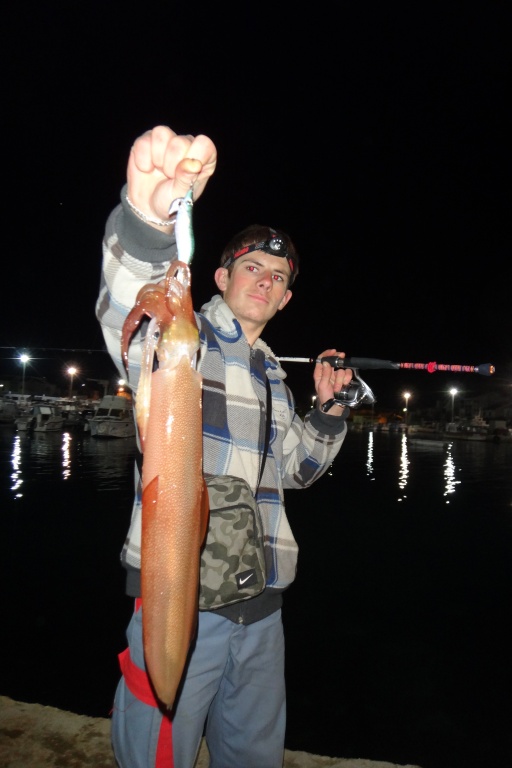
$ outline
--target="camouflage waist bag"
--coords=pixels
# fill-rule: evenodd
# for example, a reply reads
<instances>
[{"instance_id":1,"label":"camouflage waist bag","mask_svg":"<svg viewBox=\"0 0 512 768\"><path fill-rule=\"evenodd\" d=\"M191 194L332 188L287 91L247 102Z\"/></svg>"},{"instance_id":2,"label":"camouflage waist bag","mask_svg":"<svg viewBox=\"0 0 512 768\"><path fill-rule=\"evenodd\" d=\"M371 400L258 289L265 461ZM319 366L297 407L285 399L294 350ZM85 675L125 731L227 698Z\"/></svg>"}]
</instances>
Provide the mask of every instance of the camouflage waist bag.
<instances>
[{"instance_id":1,"label":"camouflage waist bag","mask_svg":"<svg viewBox=\"0 0 512 768\"><path fill-rule=\"evenodd\" d=\"M256 501L247 483L242 479L230 476L217 476L206 480L209 494L210 508L209 527L205 544L201 553L200 572L199 610L209 610L219 608L257 595L264 589L266 580L262 523Z\"/></svg>"}]
</instances>

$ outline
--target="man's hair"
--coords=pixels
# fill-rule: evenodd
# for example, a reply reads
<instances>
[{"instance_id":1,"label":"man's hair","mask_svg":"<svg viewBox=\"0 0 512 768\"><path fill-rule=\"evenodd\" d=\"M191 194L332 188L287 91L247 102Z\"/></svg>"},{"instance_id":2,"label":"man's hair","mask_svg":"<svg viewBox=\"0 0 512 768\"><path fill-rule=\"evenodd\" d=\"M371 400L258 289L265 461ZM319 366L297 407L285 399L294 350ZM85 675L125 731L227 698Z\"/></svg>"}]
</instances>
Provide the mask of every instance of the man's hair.
<instances>
[{"instance_id":1,"label":"man's hair","mask_svg":"<svg viewBox=\"0 0 512 768\"><path fill-rule=\"evenodd\" d=\"M261 243L262 244L274 241L278 238L282 243L281 252L264 249L266 252L285 257L290 267L291 272L288 285L291 286L297 276L299 269L299 262L297 250L291 239L285 232L261 225L254 224L247 227L235 235L228 243L223 250L220 261L220 266L224 267L225 264L230 274L233 268L236 255L243 255L240 251L249 246Z\"/></svg>"}]
</instances>

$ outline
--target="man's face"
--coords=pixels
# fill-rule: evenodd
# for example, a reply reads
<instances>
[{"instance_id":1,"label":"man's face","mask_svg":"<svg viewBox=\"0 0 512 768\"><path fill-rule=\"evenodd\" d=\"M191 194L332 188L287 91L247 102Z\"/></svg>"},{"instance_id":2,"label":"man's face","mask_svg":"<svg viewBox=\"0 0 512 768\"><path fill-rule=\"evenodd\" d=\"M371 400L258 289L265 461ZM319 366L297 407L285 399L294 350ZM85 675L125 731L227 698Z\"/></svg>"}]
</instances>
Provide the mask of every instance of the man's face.
<instances>
[{"instance_id":1,"label":"man's face","mask_svg":"<svg viewBox=\"0 0 512 768\"><path fill-rule=\"evenodd\" d=\"M287 304L292 295L291 291L287 288L290 275L290 268L286 259L259 251L254 251L237 259L234 263L232 272L229 276L227 269L219 268L215 275L217 286L222 291L224 299L244 328L244 323L249 323L256 327L262 327L281 309Z\"/></svg>"}]
</instances>

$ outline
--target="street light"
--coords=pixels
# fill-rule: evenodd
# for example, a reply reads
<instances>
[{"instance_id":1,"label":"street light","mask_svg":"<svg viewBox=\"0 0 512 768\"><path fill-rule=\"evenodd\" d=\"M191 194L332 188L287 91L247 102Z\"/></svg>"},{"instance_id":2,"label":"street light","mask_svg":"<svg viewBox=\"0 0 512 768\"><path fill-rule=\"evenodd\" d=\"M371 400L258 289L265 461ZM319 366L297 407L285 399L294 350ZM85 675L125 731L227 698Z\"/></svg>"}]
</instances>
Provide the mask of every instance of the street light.
<instances>
[{"instance_id":1,"label":"street light","mask_svg":"<svg viewBox=\"0 0 512 768\"><path fill-rule=\"evenodd\" d=\"M69 392L68 398L71 399L72 397L73 380L75 375L78 373L77 368L73 366L72 366L68 368L67 373L68 373L70 377Z\"/></svg>"},{"instance_id":2,"label":"street light","mask_svg":"<svg viewBox=\"0 0 512 768\"><path fill-rule=\"evenodd\" d=\"M26 353L20 355L19 359L23 366L22 379L22 390L21 394L24 395L25 389L25 376L26 364L29 362L30 358Z\"/></svg>"},{"instance_id":3,"label":"street light","mask_svg":"<svg viewBox=\"0 0 512 768\"><path fill-rule=\"evenodd\" d=\"M405 414L405 425L407 428L408 422L408 401L411 395L409 392L404 392L403 396L405 400L405 406L404 410Z\"/></svg>"},{"instance_id":4,"label":"street light","mask_svg":"<svg viewBox=\"0 0 512 768\"><path fill-rule=\"evenodd\" d=\"M454 401L455 397L458 392L457 388L453 388L449 390L452 397L451 414L451 421L453 424L454 420Z\"/></svg>"}]
</instances>

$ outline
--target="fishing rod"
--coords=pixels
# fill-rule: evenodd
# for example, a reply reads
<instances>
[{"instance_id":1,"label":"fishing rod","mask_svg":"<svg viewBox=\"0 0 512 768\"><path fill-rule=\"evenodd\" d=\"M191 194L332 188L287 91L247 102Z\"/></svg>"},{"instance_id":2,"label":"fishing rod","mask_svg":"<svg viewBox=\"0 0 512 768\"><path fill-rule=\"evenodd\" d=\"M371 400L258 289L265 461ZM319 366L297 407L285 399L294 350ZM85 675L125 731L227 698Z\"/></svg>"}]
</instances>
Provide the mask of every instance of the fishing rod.
<instances>
[{"instance_id":1,"label":"fishing rod","mask_svg":"<svg viewBox=\"0 0 512 768\"><path fill-rule=\"evenodd\" d=\"M335 370L342 369L360 369L373 370L380 369L397 370L401 369L416 370L425 370L429 373L440 371L463 373L478 373L482 375L489 376L495 373L495 367L491 364L481 364L477 366L450 364L442 364L434 362L424 363L402 362L395 362L372 358L367 358L349 357L343 358L336 356L325 356L321 358L291 357L278 357L278 361L287 362L314 363L322 360L330 363Z\"/></svg>"},{"instance_id":2,"label":"fishing rod","mask_svg":"<svg viewBox=\"0 0 512 768\"><path fill-rule=\"evenodd\" d=\"M363 404L373 404L376 400L372 391L358 374L358 369L375 370L379 369L394 370L424 370L431 374L437 371L463 373L477 373L488 377L495 373L495 366L489 363L477 365L442 364L434 362L425 363L397 362L373 358L351 357L342 358L338 356L325 356L320 358L292 357L278 357L279 362L315 363L326 361L336 370L341 369L353 369L354 377L347 387L334 395L334 401L350 408L356 408ZM326 410L332 406L332 400L322 406Z\"/></svg>"}]
</instances>

